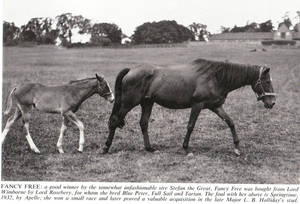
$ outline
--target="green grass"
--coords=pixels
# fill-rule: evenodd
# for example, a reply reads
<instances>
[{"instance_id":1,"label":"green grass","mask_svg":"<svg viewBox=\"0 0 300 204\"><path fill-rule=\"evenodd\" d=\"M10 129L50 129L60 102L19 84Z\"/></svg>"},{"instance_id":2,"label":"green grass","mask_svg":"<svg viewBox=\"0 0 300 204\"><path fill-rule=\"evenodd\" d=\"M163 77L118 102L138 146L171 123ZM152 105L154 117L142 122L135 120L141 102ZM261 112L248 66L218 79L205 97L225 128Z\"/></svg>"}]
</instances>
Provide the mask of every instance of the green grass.
<instances>
[{"instance_id":1,"label":"green grass","mask_svg":"<svg viewBox=\"0 0 300 204\"><path fill-rule=\"evenodd\" d=\"M300 172L300 128L299 91L300 49L278 48L267 48L268 52L262 52L259 43L210 43L187 47L165 48L105 49L90 48L84 49L58 49L54 47L42 46L28 48L14 47L4 48L3 89L2 101L5 101L9 90L15 85L31 81L50 85L66 83L70 80L94 76L95 73L102 73L112 86L118 72L123 68L146 63L166 66L176 64L188 63L200 57L210 59L250 64L268 65L271 69L274 87L278 95L275 107L271 110L266 110L261 102L257 102L252 89L248 87L232 92L228 97L224 107L235 123L241 142L242 155L238 157L234 155L232 138L229 128L214 114L206 110L201 112L190 141L190 149L194 156L188 156L181 150L190 110L171 110L155 105L152 114L149 126L150 141L159 152L151 153L144 151L142 136L139 126L140 108L136 107L126 116L126 125L122 130L118 129L109 154L101 155L100 151L106 140L108 133L107 123L113 105L98 96L94 96L85 102L77 114L85 125L85 134L86 142L83 155L75 152L78 147L79 130L71 124L64 139L65 154L58 154L55 149L61 123L60 115L43 114L33 111L30 129L33 139L41 152L39 156L31 152L25 138L25 132L21 121L15 122L2 147L2 180L63 181L162 182L239 183L300 183ZM249 52L254 48L258 48L258 52ZM2 117L4 123L8 118Z\"/></svg>"}]
</instances>

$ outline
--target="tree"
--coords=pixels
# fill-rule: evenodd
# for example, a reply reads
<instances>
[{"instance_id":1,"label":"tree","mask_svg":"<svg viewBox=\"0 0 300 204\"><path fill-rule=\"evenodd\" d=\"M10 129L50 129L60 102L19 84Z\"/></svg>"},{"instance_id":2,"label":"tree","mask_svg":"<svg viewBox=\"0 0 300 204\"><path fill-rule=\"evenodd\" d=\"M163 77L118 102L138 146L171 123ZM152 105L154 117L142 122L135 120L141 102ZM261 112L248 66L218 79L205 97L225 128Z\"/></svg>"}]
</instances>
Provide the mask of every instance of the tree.
<instances>
[{"instance_id":1,"label":"tree","mask_svg":"<svg viewBox=\"0 0 300 204\"><path fill-rule=\"evenodd\" d=\"M92 38L92 42L98 44L100 43L98 42L104 41L106 44L110 42L119 44L121 43L122 35L122 31L116 24L104 23L97 23L93 25L91 29ZM110 40L108 41L107 41L108 38ZM107 38L106 41L105 38L106 38Z\"/></svg>"},{"instance_id":2,"label":"tree","mask_svg":"<svg viewBox=\"0 0 300 204\"><path fill-rule=\"evenodd\" d=\"M259 25L255 22L253 22L249 24L247 22L247 24L244 28L245 31L243 32L258 32L259 30Z\"/></svg>"},{"instance_id":3,"label":"tree","mask_svg":"<svg viewBox=\"0 0 300 204\"><path fill-rule=\"evenodd\" d=\"M74 16L73 17L72 13L65 13L56 17L57 24L56 25L58 31L58 35L61 41L63 46L70 46L72 43L72 35L77 34L83 34L90 33L91 31L91 21L88 19L80 15ZM75 30L77 31L78 29L78 33L72 33L72 30L76 28L79 28Z\"/></svg>"},{"instance_id":4,"label":"tree","mask_svg":"<svg viewBox=\"0 0 300 204\"><path fill-rule=\"evenodd\" d=\"M72 29L74 25L74 21L72 19L72 14L70 13L65 13L56 17L57 24L56 25L56 26L58 30L58 36L62 42L63 47L64 46L67 46L71 44L71 35L72 37L71 29Z\"/></svg>"},{"instance_id":5,"label":"tree","mask_svg":"<svg viewBox=\"0 0 300 204\"><path fill-rule=\"evenodd\" d=\"M21 32L20 36L20 40L23 41L27 41L32 42L36 41L37 38L35 33L31 30L25 30L25 29Z\"/></svg>"},{"instance_id":6,"label":"tree","mask_svg":"<svg viewBox=\"0 0 300 204\"><path fill-rule=\"evenodd\" d=\"M21 27L21 32L22 40L27 41L35 41L39 43L54 44L57 37L57 31L53 26L53 19L49 18L31 18L27 24Z\"/></svg>"},{"instance_id":7,"label":"tree","mask_svg":"<svg viewBox=\"0 0 300 204\"><path fill-rule=\"evenodd\" d=\"M292 22L289 16L289 12L286 12L282 18L283 20L283 22L279 23L278 28L283 24L285 24L289 30L292 25Z\"/></svg>"},{"instance_id":8,"label":"tree","mask_svg":"<svg viewBox=\"0 0 300 204\"><path fill-rule=\"evenodd\" d=\"M234 33L237 32L245 32L245 27L244 26L240 27L239 27L235 25L235 26L229 31Z\"/></svg>"},{"instance_id":9,"label":"tree","mask_svg":"<svg viewBox=\"0 0 300 204\"><path fill-rule=\"evenodd\" d=\"M40 42L41 40L42 29L41 26L41 19L43 18L31 18L26 25L21 26L21 37L22 41L35 41Z\"/></svg>"},{"instance_id":10,"label":"tree","mask_svg":"<svg viewBox=\"0 0 300 204\"><path fill-rule=\"evenodd\" d=\"M4 20L3 25L3 39L4 45L13 45L17 44L17 43L19 39L20 29L13 23L5 22Z\"/></svg>"},{"instance_id":11,"label":"tree","mask_svg":"<svg viewBox=\"0 0 300 204\"><path fill-rule=\"evenodd\" d=\"M134 43L139 44L143 44L164 43L178 43L189 40L194 40L194 35L192 31L182 25L178 25L176 21L170 21L164 20L166 21L152 22L153 23L148 22L141 25L136 28L132 37Z\"/></svg>"},{"instance_id":12,"label":"tree","mask_svg":"<svg viewBox=\"0 0 300 204\"><path fill-rule=\"evenodd\" d=\"M221 27L222 31L222 33L231 32L235 33L236 32L271 32L273 29L273 25L271 20L268 20L268 21L260 23L261 24L255 23L257 22L248 23L244 26L237 26L235 25L232 29L224 27Z\"/></svg>"},{"instance_id":13,"label":"tree","mask_svg":"<svg viewBox=\"0 0 300 204\"><path fill-rule=\"evenodd\" d=\"M230 31L230 27L221 26L221 33L229 33Z\"/></svg>"},{"instance_id":14,"label":"tree","mask_svg":"<svg viewBox=\"0 0 300 204\"><path fill-rule=\"evenodd\" d=\"M273 26L272 21L270 20L267 21L259 24L260 33L261 32L272 32L274 27Z\"/></svg>"},{"instance_id":15,"label":"tree","mask_svg":"<svg viewBox=\"0 0 300 204\"><path fill-rule=\"evenodd\" d=\"M199 23L197 23L193 22L190 26L189 24L189 28L192 32L194 34L195 40L198 40L203 41L206 34L207 35L208 35L207 26L207 25Z\"/></svg>"}]
</instances>

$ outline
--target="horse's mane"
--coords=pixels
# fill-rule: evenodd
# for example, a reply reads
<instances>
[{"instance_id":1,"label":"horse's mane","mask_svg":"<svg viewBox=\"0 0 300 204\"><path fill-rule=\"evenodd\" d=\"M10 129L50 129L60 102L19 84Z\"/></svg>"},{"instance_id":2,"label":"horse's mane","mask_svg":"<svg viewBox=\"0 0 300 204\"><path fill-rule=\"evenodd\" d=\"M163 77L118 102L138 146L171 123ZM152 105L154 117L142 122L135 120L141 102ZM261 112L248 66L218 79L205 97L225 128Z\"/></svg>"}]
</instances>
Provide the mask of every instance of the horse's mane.
<instances>
[{"instance_id":1,"label":"horse's mane","mask_svg":"<svg viewBox=\"0 0 300 204\"><path fill-rule=\"evenodd\" d=\"M201 73L202 74L208 74L207 78L215 77L220 85L227 88L236 87L249 81L252 80L251 77L257 74L259 69L259 66L255 65L249 65L233 63L229 62L215 61L203 59L197 59L193 61L193 64L196 65L197 71Z\"/></svg>"}]
</instances>

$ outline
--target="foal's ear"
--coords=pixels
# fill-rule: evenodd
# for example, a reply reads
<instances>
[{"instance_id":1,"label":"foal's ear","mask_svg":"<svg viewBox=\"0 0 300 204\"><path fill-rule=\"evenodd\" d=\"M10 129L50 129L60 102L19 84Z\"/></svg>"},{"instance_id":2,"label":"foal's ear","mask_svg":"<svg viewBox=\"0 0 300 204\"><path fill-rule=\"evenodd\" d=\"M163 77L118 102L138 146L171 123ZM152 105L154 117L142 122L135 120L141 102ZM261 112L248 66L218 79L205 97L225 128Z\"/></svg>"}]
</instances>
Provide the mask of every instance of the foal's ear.
<instances>
[{"instance_id":1,"label":"foal's ear","mask_svg":"<svg viewBox=\"0 0 300 204\"><path fill-rule=\"evenodd\" d=\"M98 75L97 73L95 74L97 79L99 80L103 80L103 77Z\"/></svg>"}]
</instances>

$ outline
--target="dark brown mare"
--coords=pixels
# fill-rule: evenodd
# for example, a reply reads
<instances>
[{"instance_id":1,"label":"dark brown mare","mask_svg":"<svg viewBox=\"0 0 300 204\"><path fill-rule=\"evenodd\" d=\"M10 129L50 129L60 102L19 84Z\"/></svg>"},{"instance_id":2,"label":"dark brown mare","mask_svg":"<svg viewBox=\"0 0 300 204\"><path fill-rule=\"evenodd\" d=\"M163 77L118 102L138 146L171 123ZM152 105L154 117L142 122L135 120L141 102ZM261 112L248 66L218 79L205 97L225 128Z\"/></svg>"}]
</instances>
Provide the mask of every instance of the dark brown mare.
<instances>
[{"instance_id":1,"label":"dark brown mare","mask_svg":"<svg viewBox=\"0 0 300 204\"><path fill-rule=\"evenodd\" d=\"M224 103L228 93L243 86L250 85L257 96L257 100L262 100L265 107L271 109L275 103L275 96L270 75L270 68L253 65L245 65L213 61L198 59L190 64L166 68L159 68L148 65L139 67L138 69L133 69L125 68L117 75L115 86L115 95L116 99L114 105L109 121L109 133L103 153L107 153L112 143L116 128L125 126L124 119L127 113L135 106L141 105L142 111L140 125L143 135L145 149L148 151L154 151L150 144L148 133L148 122L154 102L164 107L172 109L180 109L191 108L191 112L183 144L183 148L187 150L190 138L192 132L199 114L202 109L208 109L212 111L225 121L231 130L235 147L234 152L238 155L240 154L239 147L239 140L232 120L224 110L222 106Z\"/></svg>"},{"instance_id":2,"label":"dark brown mare","mask_svg":"<svg viewBox=\"0 0 300 204\"><path fill-rule=\"evenodd\" d=\"M25 84L15 88L13 88L8 97L6 109L4 113L6 115L10 113L14 101L16 105L15 113L8 118L7 122L2 134L1 141L1 145L4 141L6 136L9 131L12 124L22 116L23 122L27 132L26 138L32 150L36 153L40 153L39 149L35 145L30 135L29 128L30 111L33 107L42 112L60 114L62 117L62 124L57 144L57 148L60 153L64 153L62 146L63 144L63 135L67 128L65 122L68 120L75 124L79 129L80 133L79 146L78 151L82 152L84 143L84 125L77 117L75 113L84 101L96 93L103 97L110 102L114 102L114 96L107 81L103 77L96 74L96 78L88 78L79 80L71 81L67 84L59 86L46 86L36 83Z\"/></svg>"}]
</instances>

